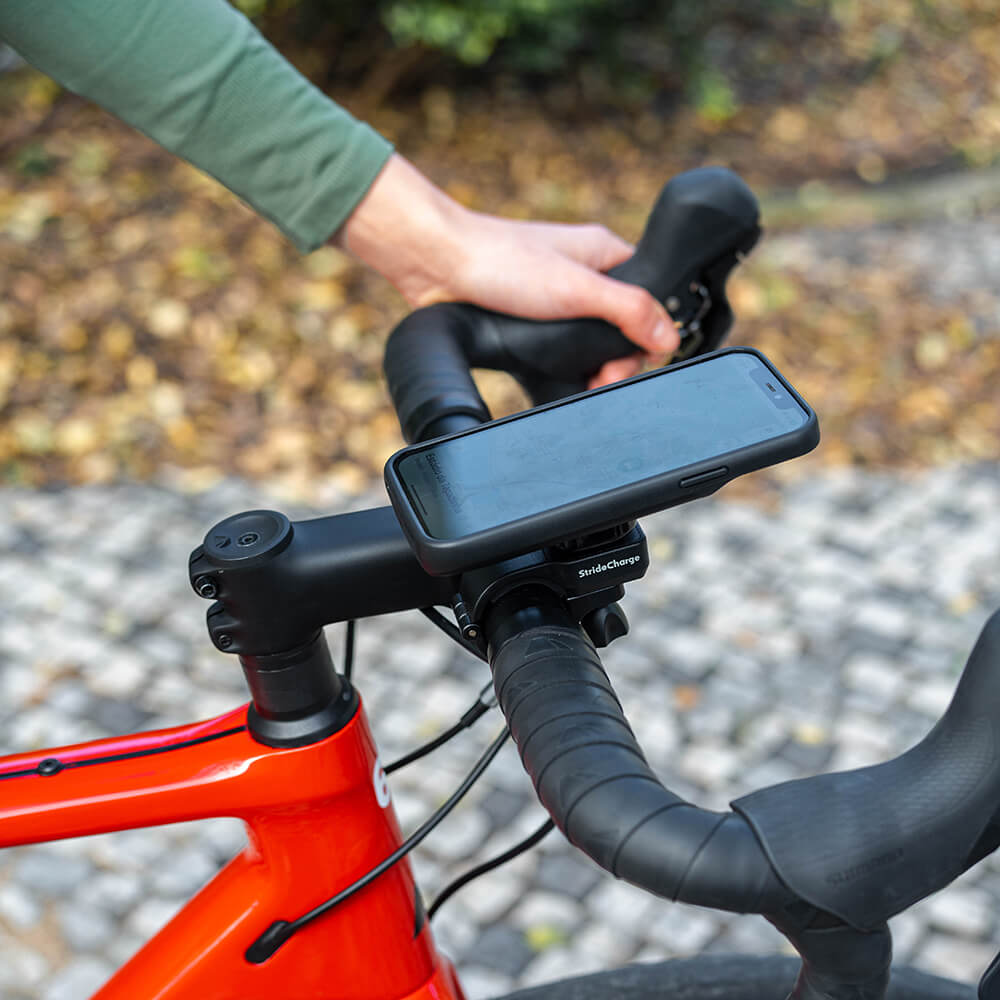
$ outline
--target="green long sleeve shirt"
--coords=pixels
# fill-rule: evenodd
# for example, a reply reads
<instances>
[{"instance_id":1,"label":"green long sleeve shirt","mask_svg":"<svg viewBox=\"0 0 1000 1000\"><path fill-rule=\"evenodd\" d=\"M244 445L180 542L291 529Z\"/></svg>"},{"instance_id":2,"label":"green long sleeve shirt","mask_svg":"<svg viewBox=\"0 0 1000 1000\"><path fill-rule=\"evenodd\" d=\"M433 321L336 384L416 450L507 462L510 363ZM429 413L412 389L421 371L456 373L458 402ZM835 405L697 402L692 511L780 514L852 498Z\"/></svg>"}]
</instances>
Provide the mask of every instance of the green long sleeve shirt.
<instances>
[{"instance_id":1,"label":"green long sleeve shirt","mask_svg":"<svg viewBox=\"0 0 1000 1000\"><path fill-rule=\"evenodd\" d=\"M273 222L304 252L317 248L338 229L364 195L393 150L389 143L364 123L358 122L300 75L227 0L0 0L0 37L33 64L71 90L92 99L167 148L213 176Z\"/></svg>"}]
</instances>

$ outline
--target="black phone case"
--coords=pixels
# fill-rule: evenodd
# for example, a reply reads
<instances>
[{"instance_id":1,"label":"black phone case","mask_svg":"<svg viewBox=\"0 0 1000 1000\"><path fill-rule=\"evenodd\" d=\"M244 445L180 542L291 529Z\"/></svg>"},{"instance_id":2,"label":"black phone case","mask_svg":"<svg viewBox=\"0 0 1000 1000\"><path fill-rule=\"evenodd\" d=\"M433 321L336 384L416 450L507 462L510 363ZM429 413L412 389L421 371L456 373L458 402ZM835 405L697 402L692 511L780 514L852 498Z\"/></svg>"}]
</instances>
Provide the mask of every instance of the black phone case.
<instances>
[{"instance_id":1,"label":"black phone case","mask_svg":"<svg viewBox=\"0 0 1000 1000\"><path fill-rule=\"evenodd\" d=\"M554 402L486 423L462 432L403 448L388 459L384 471L386 488L401 527L424 569L432 575L450 575L594 532L714 493L724 484L741 475L803 455L819 444L819 425L815 413L763 353L748 347L732 347ZM397 471L397 463L405 456L424 450L443 440L479 433L483 428L518 420L530 420L533 414L558 407L571 406L580 399L621 389L632 383L659 377L669 377L669 372L710 361L714 357L736 353L754 354L773 374L808 415L801 428L745 448L711 457L705 460L537 514L456 539L437 539L425 531Z\"/></svg>"}]
</instances>

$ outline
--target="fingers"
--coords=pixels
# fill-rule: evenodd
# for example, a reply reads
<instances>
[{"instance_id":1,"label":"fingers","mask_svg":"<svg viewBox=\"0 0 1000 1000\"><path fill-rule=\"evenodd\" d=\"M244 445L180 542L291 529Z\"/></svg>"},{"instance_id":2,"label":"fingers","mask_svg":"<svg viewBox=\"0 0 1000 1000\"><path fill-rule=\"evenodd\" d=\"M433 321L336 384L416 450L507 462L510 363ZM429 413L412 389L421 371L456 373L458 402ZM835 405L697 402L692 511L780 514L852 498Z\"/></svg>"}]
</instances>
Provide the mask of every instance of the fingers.
<instances>
[{"instance_id":1,"label":"fingers","mask_svg":"<svg viewBox=\"0 0 1000 1000\"><path fill-rule=\"evenodd\" d=\"M679 345L679 335L673 321L663 306L643 288L590 272L576 290L578 314L597 316L617 326L626 336L647 353L653 355L672 354Z\"/></svg>"},{"instance_id":2,"label":"fingers","mask_svg":"<svg viewBox=\"0 0 1000 1000\"><path fill-rule=\"evenodd\" d=\"M529 223L536 235L561 254L593 270L606 271L631 257L635 250L634 246L602 225L596 224L563 224Z\"/></svg>"},{"instance_id":3,"label":"fingers","mask_svg":"<svg viewBox=\"0 0 1000 1000\"><path fill-rule=\"evenodd\" d=\"M637 374L643 369L643 359L641 355L635 355L625 358L618 359L606 363L588 383L588 388L593 389L619 381Z\"/></svg>"},{"instance_id":4,"label":"fingers","mask_svg":"<svg viewBox=\"0 0 1000 1000\"><path fill-rule=\"evenodd\" d=\"M641 350L653 356L674 354L680 341L675 325L662 305L644 289L608 276L601 272L632 254L632 246L600 225L582 226L519 222L471 214L464 230L463 252L447 279L447 298L474 302L480 306L535 319L564 319L589 316L604 319L621 330Z\"/></svg>"}]
</instances>

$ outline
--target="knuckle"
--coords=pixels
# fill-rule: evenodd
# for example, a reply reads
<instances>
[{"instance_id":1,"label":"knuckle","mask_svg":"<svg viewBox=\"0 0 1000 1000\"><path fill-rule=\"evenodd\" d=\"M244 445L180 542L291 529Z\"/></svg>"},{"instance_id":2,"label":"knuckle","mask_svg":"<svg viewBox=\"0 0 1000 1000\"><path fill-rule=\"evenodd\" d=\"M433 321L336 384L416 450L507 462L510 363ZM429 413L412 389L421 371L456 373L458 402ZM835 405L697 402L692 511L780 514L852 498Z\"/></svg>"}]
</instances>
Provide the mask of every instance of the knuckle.
<instances>
[{"instance_id":1,"label":"knuckle","mask_svg":"<svg viewBox=\"0 0 1000 1000\"><path fill-rule=\"evenodd\" d=\"M636 288L624 296L622 302L622 315L630 330L637 333L651 330L658 318L654 300L643 289Z\"/></svg>"},{"instance_id":2,"label":"knuckle","mask_svg":"<svg viewBox=\"0 0 1000 1000\"><path fill-rule=\"evenodd\" d=\"M602 243L617 242L617 238L605 225L598 223L587 223L582 225L581 230L585 238L589 239L598 244Z\"/></svg>"},{"instance_id":3,"label":"knuckle","mask_svg":"<svg viewBox=\"0 0 1000 1000\"><path fill-rule=\"evenodd\" d=\"M598 223L592 223L583 225L583 241L590 249L590 253L596 265L603 270L620 260L627 251L627 244L620 237L603 225Z\"/></svg>"},{"instance_id":4,"label":"knuckle","mask_svg":"<svg viewBox=\"0 0 1000 1000\"><path fill-rule=\"evenodd\" d=\"M575 280L565 280L556 283L551 292L553 296L556 308L561 315L570 316L577 316L585 314L586 309L581 307L584 300L582 293L584 290L579 282Z\"/></svg>"}]
</instances>

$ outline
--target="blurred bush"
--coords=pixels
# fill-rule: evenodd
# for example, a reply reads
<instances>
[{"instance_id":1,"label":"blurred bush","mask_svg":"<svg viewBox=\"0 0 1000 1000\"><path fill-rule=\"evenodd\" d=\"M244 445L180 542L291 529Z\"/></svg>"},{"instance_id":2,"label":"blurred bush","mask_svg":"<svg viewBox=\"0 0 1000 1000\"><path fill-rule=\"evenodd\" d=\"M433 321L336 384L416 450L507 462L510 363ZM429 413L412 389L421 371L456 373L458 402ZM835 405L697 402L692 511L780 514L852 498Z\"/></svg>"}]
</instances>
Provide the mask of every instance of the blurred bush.
<instances>
[{"instance_id":1,"label":"blurred bush","mask_svg":"<svg viewBox=\"0 0 1000 1000\"><path fill-rule=\"evenodd\" d=\"M585 106L638 103L664 113L686 103L711 122L726 123L748 103L801 101L827 86L856 85L891 71L899 62L947 59L946 48L978 48L977 37L990 44L996 23L996 0L682 0L384 0L230 0L259 23L266 34L283 50L298 49L300 65L322 85L348 85L361 91L367 111L391 97L420 92L429 84L492 89L505 78L544 89L568 85Z\"/></svg>"},{"instance_id":2,"label":"blurred bush","mask_svg":"<svg viewBox=\"0 0 1000 1000\"><path fill-rule=\"evenodd\" d=\"M733 37L757 37L791 28L816 32L829 21L834 0L757 0L751 4L737 0L620 0L612 5L600 0L323 0L232 0L242 11L263 23L266 33L275 39L307 41L314 50L323 48L332 60L325 68L330 80L366 64L372 77L392 77L386 92L423 71L460 73L473 80L477 69L494 76L500 70L543 84L581 76L626 99L664 92L690 98L711 115L725 117L735 108L736 98L723 71ZM401 68L397 73L381 64L381 59Z\"/></svg>"}]
</instances>

